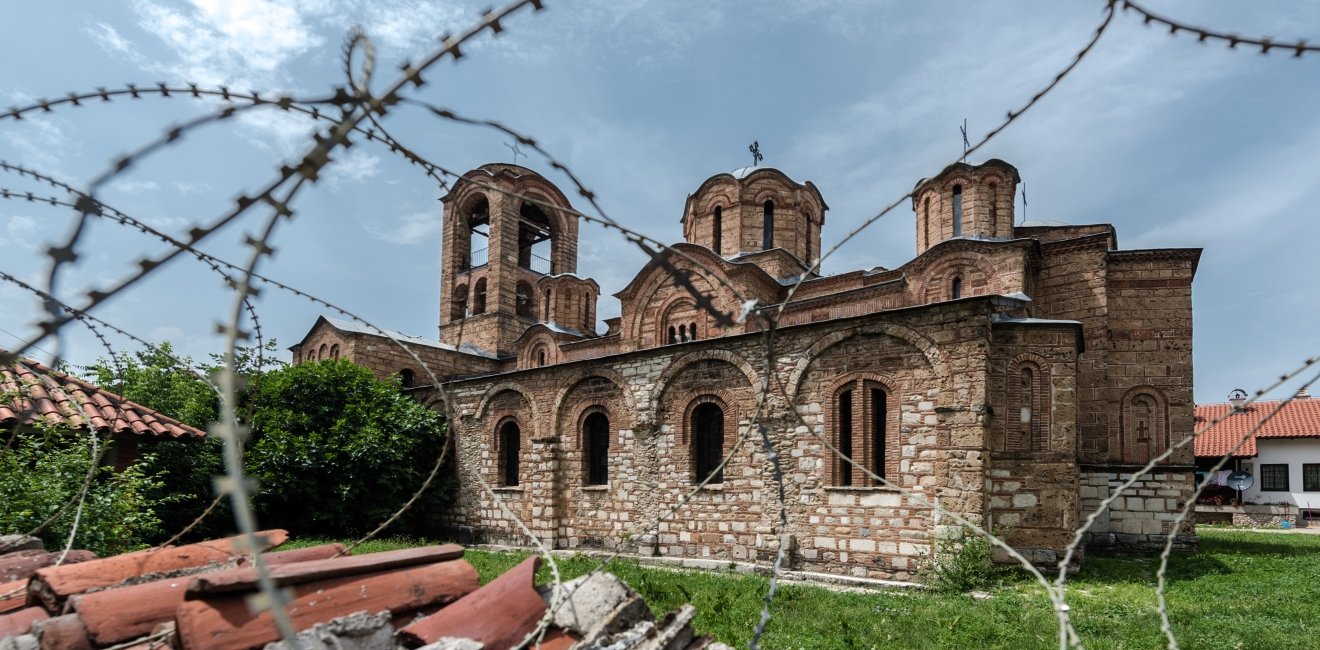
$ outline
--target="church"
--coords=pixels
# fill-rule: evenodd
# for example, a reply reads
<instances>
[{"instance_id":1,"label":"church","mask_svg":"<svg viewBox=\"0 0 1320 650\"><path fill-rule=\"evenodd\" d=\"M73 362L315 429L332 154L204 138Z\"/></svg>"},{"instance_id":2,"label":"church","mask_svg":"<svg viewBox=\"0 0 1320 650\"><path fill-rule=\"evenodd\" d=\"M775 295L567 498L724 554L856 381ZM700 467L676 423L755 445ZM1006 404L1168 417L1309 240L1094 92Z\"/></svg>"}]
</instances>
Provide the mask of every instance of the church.
<instances>
[{"instance_id":1,"label":"church","mask_svg":"<svg viewBox=\"0 0 1320 650\"><path fill-rule=\"evenodd\" d=\"M915 257L895 270L878 267L825 276L815 272L828 207L818 187L763 165L712 175L684 200L681 216L684 239L644 266L618 294L621 316L596 322L600 286L577 269L579 220L566 194L535 171L513 164L486 164L463 175L443 200L438 340L404 336L322 316L293 351L294 363L343 357L399 381L420 398L433 397L439 380L452 405L459 497L451 512L436 513L458 536L473 541L529 546L529 533L553 548L614 550L646 556L766 563L783 547L793 569L879 579L912 580L942 538L958 536L955 514L993 529L1035 564L1056 563L1088 513L1141 466L1193 431L1191 286L1201 251L1193 248L1121 250L1114 226L1016 222L1017 168L993 158L978 165L956 163L916 184L911 200L916 236ZM1194 457L1189 444L1140 479L1087 533L1088 546L1139 547L1195 543L1188 531L1173 531L1173 518L1193 489ZM782 471L788 526L780 526L779 487L760 430L763 424ZM759 312L778 315L771 346Z\"/></svg>"}]
</instances>

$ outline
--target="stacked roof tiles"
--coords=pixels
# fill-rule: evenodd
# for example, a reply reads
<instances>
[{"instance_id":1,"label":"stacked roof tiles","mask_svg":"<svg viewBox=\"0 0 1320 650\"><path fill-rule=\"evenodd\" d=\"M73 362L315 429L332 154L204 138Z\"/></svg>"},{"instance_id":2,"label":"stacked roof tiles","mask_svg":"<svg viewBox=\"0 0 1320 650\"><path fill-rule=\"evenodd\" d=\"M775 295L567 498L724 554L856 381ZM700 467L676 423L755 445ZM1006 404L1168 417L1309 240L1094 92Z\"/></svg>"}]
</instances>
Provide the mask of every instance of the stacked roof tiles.
<instances>
[{"instance_id":1,"label":"stacked roof tiles","mask_svg":"<svg viewBox=\"0 0 1320 650\"><path fill-rule=\"evenodd\" d=\"M1257 401L1235 413L1230 403L1220 403L1197 405L1195 412L1197 435L1194 444L1196 457L1221 457L1229 452L1245 438L1245 442L1233 453L1233 457L1252 457L1257 455L1257 438L1320 438L1320 400L1300 395L1280 407L1280 401ZM1225 418L1213 427L1209 426L1219 418Z\"/></svg>"},{"instance_id":2,"label":"stacked roof tiles","mask_svg":"<svg viewBox=\"0 0 1320 650\"><path fill-rule=\"evenodd\" d=\"M239 648L395 650L399 648L490 650L517 647L555 649L608 647L641 650L688 650L726 647L694 634L690 624L695 612L690 605L657 622L642 599L611 574L593 574L553 588L537 588L533 580L540 558L530 558L482 587L461 546L441 545L354 556L338 544L267 553L288 538L284 530L271 530L258 534L271 580L290 599L284 610L299 632L296 642L282 641L270 612L262 609L256 571L240 537L98 558L84 552L46 553L34 538L0 537L0 650L199 648L222 650ZM557 603L550 625L540 625L550 606Z\"/></svg>"},{"instance_id":3,"label":"stacked roof tiles","mask_svg":"<svg viewBox=\"0 0 1320 650\"><path fill-rule=\"evenodd\" d=\"M12 364L0 366L0 429L42 422L53 425L80 429L91 425L100 433L131 434L176 438L205 436L204 432L72 376L27 359L19 359Z\"/></svg>"}]
</instances>

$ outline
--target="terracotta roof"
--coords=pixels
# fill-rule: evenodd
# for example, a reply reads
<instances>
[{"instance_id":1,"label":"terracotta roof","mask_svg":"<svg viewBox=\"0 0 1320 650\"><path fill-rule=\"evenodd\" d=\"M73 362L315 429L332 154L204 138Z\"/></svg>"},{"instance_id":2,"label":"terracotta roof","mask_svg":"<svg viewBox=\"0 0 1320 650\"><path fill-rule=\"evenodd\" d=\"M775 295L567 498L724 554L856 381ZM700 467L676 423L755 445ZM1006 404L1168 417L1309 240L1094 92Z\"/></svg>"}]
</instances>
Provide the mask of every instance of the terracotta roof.
<instances>
[{"instance_id":1,"label":"terracotta roof","mask_svg":"<svg viewBox=\"0 0 1320 650\"><path fill-rule=\"evenodd\" d=\"M640 596L611 574L590 574L557 586L537 586L534 579L540 558L532 557L483 586L460 545L433 546L351 556L339 543L263 554L273 581L290 599L285 609L303 647L347 647L388 650L442 642L453 648L515 646L537 630L550 602L562 602L542 636L530 646L546 650L567 650L572 647L626 647L653 650L732 650L691 630L695 609L688 604L658 622ZM226 538L177 547L170 546L37 569L32 577L0 586L6 607L0 610L0 648L129 648L168 647L216 650L266 648L289 650L268 612L250 607L259 587L240 538ZM13 538L0 552L0 560L23 560L43 553L39 540ZM263 551L287 540L285 530L260 532Z\"/></svg>"},{"instance_id":2,"label":"terracotta roof","mask_svg":"<svg viewBox=\"0 0 1320 650\"><path fill-rule=\"evenodd\" d=\"M88 421L100 431L171 437L203 437L204 432L105 390L77 377L56 371L44 365L28 359L20 359L9 366L0 366L0 427L9 427L17 423L30 424L37 420L75 428L86 427Z\"/></svg>"},{"instance_id":3,"label":"terracotta roof","mask_svg":"<svg viewBox=\"0 0 1320 650\"><path fill-rule=\"evenodd\" d=\"M1198 434L1194 444L1196 457L1221 457L1260 424L1260 429L1233 454L1237 457L1251 457L1257 455L1256 440L1260 438L1320 438L1320 399L1299 398L1287 403L1272 417L1261 426L1261 422L1278 408L1281 401L1259 401L1246 406L1244 412L1228 415L1232 410L1232 405L1227 403L1198 405L1195 410L1195 421ZM1226 415L1226 419L1209 430L1203 431L1211 422Z\"/></svg>"}]
</instances>

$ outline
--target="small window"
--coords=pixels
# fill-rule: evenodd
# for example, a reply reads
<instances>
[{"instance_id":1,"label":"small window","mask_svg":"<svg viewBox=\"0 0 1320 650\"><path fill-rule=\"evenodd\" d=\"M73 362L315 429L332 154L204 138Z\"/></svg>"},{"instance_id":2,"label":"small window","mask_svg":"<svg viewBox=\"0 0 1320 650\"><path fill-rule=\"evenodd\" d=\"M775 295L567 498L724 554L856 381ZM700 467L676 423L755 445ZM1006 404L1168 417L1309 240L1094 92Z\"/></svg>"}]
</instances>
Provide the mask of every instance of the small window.
<instances>
[{"instance_id":1,"label":"small window","mask_svg":"<svg viewBox=\"0 0 1320 650\"><path fill-rule=\"evenodd\" d=\"M1268 491L1285 492L1289 491L1288 468L1288 464L1260 464L1261 484L1261 491Z\"/></svg>"},{"instance_id":2,"label":"small window","mask_svg":"<svg viewBox=\"0 0 1320 650\"><path fill-rule=\"evenodd\" d=\"M339 344L335 344L331 346L330 354L332 359L339 359Z\"/></svg>"},{"instance_id":3,"label":"small window","mask_svg":"<svg viewBox=\"0 0 1320 650\"><path fill-rule=\"evenodd\" d=\"M930 233L930 198L929 196L924 199L923 215L923 236L924 244L927 248L931 246Z\"/></svg>"},{"instance_id":4,"label":"small window","mask_svg":"<svg viewBox=\"0 0 1320 650\"><path fill-rule=\"evenodd\" d=\"M996 227L997 217L997 185L994 183L990 183L988 187L989 201L989 215L992 229Z\"/></svg>"},{"instance_id":5,"label":"small window","mask_svg":"<svg viewBox=\"0 0 1320 650\"><path fill-rule=\"evenodd\" d=\"M693 341L697 340L697 329L695 323L690 323L688 326L688 340Z\"/></svg>"},{"instance_id":6,"label":"small window","mask_svg":"<svg viewBox=\"0 0 1320 650\"><path fill-rule=\"evenodd\" d=\"M955 276L952 281L951 286L951 298L955 300L962 298L962 281L960 276Z\"/></svg>"},{"instance_id":7,"label":"small window","mask_svg":"<svg viewBox=\"0 0 1320 650\"><path fill-rule=\"evenodd\" d=\"M718 254L722 254L722 206L715 206L712 227L712 249Z\"/></svg>"},{"instance_id":8,"label":"small window","mask_svg":"<svg viewBox=\"0 0 1320 650\"><path fill-rule=\"evenodd\" d=\"M510 420L502 426L499 433L501 482L505 486L513 487L519 485L519 470L520 430L516 422Z\"/></svg>"},{"instance_id":9,"label":"small window","mask_svg":"<svg viewBox=\"0 0 1320 650\"><path fill-rule=\"evenodd\" d=\"M583 423L583 440L585 445L586 479L586 485L606 485L608 481L608 454L610 433L608 417L604 413L596 412L587 416Z\"/></svg>"},{"instance_id":10,"label":"small window","mask_svg":"<svg viewBox=\"0 0 1320 650\"><path fill-rule=\"evenodd\" d=\"M952 200L952 214L953 236L957 237L961 236L962 232L963 204L962 206L962 189L960 185L955 185L953 189Z\"/></svg>"},{"instance_id":11,"label":"small window","mask_svg":"<svg viewBox=\"0 0 1320 650\"><path fill-rule=\"evenodd\" d=\"M327 344L321 344L318 351L318 357L317 355L318 360L326 358L327 352Z\"/></svg>"},{"instance_id":12,"label":"small window","mask_svg":"<svg viewBox=\"0 0 1320 650\"><path fill-rule=\"evenodd\" d=\"M547 359L546 351L543 349L538 351L538 366L542 367L546 365Z\"/></svg>"},{"instance_id":13,"label":"small window","mask_svg":"<svg viewBox=\"0 0 1320 650\"><path fill-rule=\"evenodd\" d=\"M763 249L767 250L774 247L774 211L775 207L773 201L766 200L763 206Z\"/></svg>"},{"instance_id":14,"label":"small window","mask_svg":"<svg viewBox=\"0 0 1320 650\"><path fill-rule=\"evenodd\" d=\"M455 287L454 292L450 316L450 320L457 320L467 317L468 288L466 284L462 284Z\"/></svg>"},{"instance_id":15,"label":"small window","mask_svg":"<svg viewBox=\"0 0 1320 650\"><path fill-rule=\"evenodd\" d=\"M589 291L584 294L584 299L582 307L582 324L587 333L593 333L595 328L592 325L590 316L591 294Z\"/></svg>"},{"instance_id":16,"label":"small window","mask_svg":"<svg viewBox=\"0 0 1320 650\"><path fill-rule=\"evenodd\" d=\"M699 483L709 479L708 483L715 484L722 483L722 469L720 465L723 458L724 442L724 414L719 405L712 402L705 402L697 406L692 412L691 425L695 466L695 480Z\"/></svg>"},{"instance_id":17,"label":"small window","mask_svg":"<svg viewBox=\"0 0 1320 650\"><path fill-rule=\"evenodd\" d=\"M400 383L403 388L410 388L416 385L415 373L410 369L403 369L399 371Z\"/></svg>"},{"instance_id":18,"label":"small window","mask_svg":"<svg viewBox=\"0 0 1320 650\"><path fill-rule=\"evenodd\" d=\"M1302 469L1303 487L1303 491L1310 492L1320 491L1320 464L1303 464Z\"/></svg>"},{"instance_id":19,"label":"small window","mask_svg":"<svg viewBox=\"0 0 1320 650\"><path fill-rule=\"evenodd\" d=\"M671 345L679 342L676 328L672 325L668 327L668 341Z\"/></svg>"},{"instance_id":20,"label":"small window","mask_svg":"<svg viewBox=\"0 0 1320 650\"><path fill-rule=\"evenodd\" d=\"M534 318L534 308L532 300L532 288L527 282L518 282L516 286L516 312L518 316L529 318Z\"/></svg>"},{"instance_id":21,"label":"small window","mask_svg":"<svg viewBox=\"0 0 1320 650\"><path fill-rule=\"evenodd\" d=\"M552 291L548 287L545 292L544 306L543 310L545 315L543 319L546 323L551 321L551 301Z\"/></svg>"}]
</instances>

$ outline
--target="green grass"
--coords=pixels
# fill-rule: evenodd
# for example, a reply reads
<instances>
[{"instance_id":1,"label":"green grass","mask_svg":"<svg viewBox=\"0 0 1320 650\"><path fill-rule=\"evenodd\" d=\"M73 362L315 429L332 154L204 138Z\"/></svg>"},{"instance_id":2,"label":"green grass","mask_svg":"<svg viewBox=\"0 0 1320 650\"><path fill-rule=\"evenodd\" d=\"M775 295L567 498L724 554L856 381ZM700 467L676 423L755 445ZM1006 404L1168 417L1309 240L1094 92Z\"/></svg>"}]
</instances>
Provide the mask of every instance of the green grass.
<instances>
[{"instance_id":1,"label":"green grass","mask_svg":"<svg viewBox=\"0 0 1320 650\"><path fill-rule=\"evenodd\" d=\"M1168 597L1172 623L1182 648L1315 648L1320 637L1320 535L1285 535L1202 528L1200 553L1175 555L1170 562ZM838 592L816 587L784 585L776 598L764 647L778 648L1057 648L1055 620L1043 591L1034 581L1016 576L992 591L993 598L977 602L964 595L901 590L867 593ZM1165 648L1155 608L1154 577L1157 556L1103 556L1092 553L1079 574L1069 580L1069 597L1074 623L1088 649ZM769 581L763 576L722 572L670 571L621 560L608 567L642 595L658 615L690 602L698 609L695 628L737 648L747 646ZM485 583L515 565L528 554L469 550L466 555ZM565 580L584 573L597 565L593 559L579 556L557 560ZM419 545L423 540L389 539L368 543L358 554ZM319 544L326 540L299 540L286 547ZM538 579L549 581L548 569L543 566Z\"/></svg>"}]
</instances>

